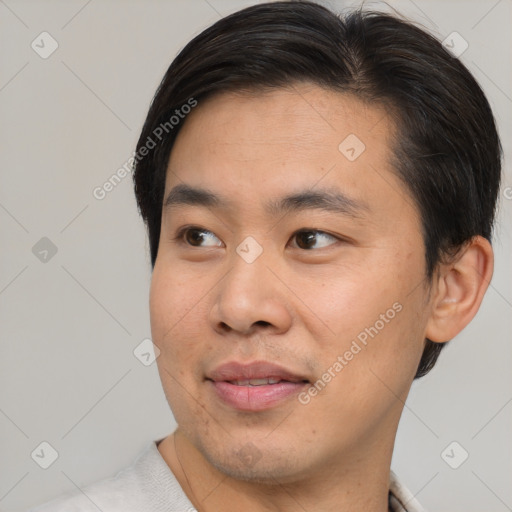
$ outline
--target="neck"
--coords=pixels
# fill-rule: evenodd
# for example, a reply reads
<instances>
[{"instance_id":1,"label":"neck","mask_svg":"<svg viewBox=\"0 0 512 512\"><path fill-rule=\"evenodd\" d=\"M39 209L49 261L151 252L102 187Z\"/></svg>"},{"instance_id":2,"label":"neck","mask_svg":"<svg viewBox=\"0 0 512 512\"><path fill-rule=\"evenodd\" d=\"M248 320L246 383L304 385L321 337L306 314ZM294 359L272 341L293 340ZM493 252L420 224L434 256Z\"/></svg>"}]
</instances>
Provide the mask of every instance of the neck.
<instances>
[{"instance_id":1,"label":"neck","mask_svg":"<svg viewBox=\"0 0 512 512\"><path fill-rule=\"evenodd\" d=\"M387 446L381 441L364 453L352 454L337 454L319 470L312 469L306 476L286 481L260 482L237 480L215 469L179 429L159 443L158 449L192 503L199 512L210 512L222 510L224 512L237 512L242 509L246 512L284 512L300 510L316 510L324 512L350 510L368 510L374 512L388 512L389 475L394 437Z\"/></svg>"}]
</instances>

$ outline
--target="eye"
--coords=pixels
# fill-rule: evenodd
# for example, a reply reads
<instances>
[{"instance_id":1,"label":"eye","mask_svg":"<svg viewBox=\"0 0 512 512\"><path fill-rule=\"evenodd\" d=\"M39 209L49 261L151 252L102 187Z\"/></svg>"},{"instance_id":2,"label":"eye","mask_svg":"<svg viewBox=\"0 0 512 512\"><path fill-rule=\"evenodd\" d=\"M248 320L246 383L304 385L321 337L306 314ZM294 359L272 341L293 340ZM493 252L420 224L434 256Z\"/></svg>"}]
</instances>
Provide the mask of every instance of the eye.
<instances>
[{"instance_id":1,"label":"eye","mask_svg":"<svg viewBox=\"0 0 512 512\"><path fill-rule=\"evenodd\" d=\"M326 247L334 243L340 239L319 230L309 230L303 230L296 232L292 238L296 238L296 247L306 250L317 249Z\"/></svg>"},{"instance_id":2,"label":"eye","mask_svg":"<svg viewBox=\"0 0 512 512\"><path fill-rule=\"evenodd\" d=\"M222 245L222 243L211 231L200 228L191 227L193 228L184 228L180 230L174 240L178 240L182 241L187 244L196 247L217 247Z\"/></svg>"}]
</instances>

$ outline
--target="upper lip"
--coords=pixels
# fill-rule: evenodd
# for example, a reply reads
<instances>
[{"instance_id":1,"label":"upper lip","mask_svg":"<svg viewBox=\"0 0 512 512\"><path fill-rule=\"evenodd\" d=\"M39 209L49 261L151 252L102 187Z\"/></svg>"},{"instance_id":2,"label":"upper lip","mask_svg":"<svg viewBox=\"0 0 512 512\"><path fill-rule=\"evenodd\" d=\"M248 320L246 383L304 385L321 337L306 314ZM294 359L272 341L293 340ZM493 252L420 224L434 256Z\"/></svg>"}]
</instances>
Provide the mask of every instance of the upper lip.
<instances>
[{"instance_id":1,"label":"upper lip","mask_svg":"<svg viewBox=\"0 0 512 512\"><path fill-rule=\"evenodd\" d=\"M305 376L269 362L263 361L257 361L249 363L240 363L234 361L222 364L217 367L207 375L207 379L218 382L225 381L234 381L271 378L292 382L303 382L308 380Z\"/></svg>"}]
</instances>

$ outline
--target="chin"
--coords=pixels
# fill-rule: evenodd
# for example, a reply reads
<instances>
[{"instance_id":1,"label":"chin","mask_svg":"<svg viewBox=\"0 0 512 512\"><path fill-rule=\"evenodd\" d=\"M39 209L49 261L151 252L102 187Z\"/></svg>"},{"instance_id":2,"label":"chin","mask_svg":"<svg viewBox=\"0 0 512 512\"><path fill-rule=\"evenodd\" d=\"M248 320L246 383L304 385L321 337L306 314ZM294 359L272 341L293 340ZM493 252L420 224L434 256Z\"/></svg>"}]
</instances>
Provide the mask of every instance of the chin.
<instances>
[{"instance_id":1,"label":"chin","mask_svg":"<svg viewBox=\"0 0 512 512\"><path fill-rule=\"evenodd\" d=\"M221 447L222 452L217 449L211 450L206 447L200 447L201 452L208 462L220 472L234 479L244 481L272 485L287 483L300 480L300 472L295 450L291 448L288 453L273 446L263 446L250 441L245 443L238 443L238 447L232 445Z\"/></svg>"}]
</instances>

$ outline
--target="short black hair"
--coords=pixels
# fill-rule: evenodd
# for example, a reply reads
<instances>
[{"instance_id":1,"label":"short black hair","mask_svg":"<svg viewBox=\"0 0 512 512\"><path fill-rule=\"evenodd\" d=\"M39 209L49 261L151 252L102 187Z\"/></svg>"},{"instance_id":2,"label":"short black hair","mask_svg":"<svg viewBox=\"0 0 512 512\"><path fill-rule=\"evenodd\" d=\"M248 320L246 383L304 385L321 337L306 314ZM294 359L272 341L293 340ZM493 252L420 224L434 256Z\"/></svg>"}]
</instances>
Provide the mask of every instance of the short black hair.
<instances>
[{"instance_id":1,"label":"short black hair","mask_svg":"<svg viewBox=\"0 0 512 512\"><path fill-rule=\"evenodd\" d=\"M157 258L167 165L176 136L185 121L169 122L175 114L190 111L189 107L217 93L240 91L262 91L301 82L307 82L357 97L363 101L385 106L394 116L397 132L393 145L393 169L408 189L421 215L425 253L425 277L430 282L438 264L477 235L491 239L501 173L501 146L491 108L482 90L467 68L434 37L414 24L389 14L358 10L340 16L310 1L287 1L255 5L223 18L192 39L172 62L156 92L137 145L134 173L135 191L139 209L148 229L152 266ZM425 375L434 365L445 343L435 343L426 338L424 350L415 378ZM154 141L156 132L159 143L148 152L148 141Z\"/></svg>"}]
</instances>

